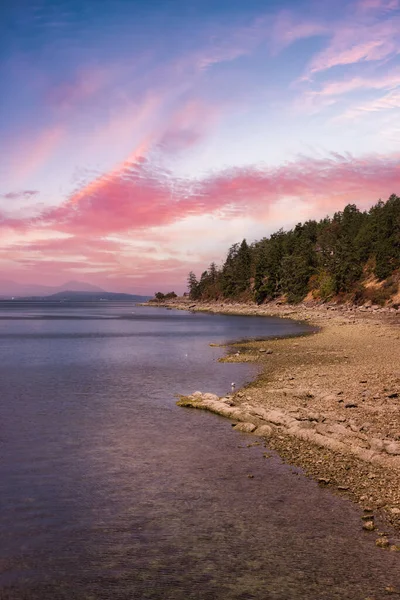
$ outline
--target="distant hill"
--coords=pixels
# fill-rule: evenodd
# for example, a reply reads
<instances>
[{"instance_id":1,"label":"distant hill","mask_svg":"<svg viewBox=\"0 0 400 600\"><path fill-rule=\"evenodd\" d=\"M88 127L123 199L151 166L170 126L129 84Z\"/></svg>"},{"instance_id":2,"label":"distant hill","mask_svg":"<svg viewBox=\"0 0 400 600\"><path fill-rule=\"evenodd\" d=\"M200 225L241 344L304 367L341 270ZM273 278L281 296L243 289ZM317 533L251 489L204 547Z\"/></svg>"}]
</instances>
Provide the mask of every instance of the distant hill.
<instances>
[{"instance_id":1,"label":"distant hill","mask_svg":"<svg viewBox=\"0 0 400 600\"><path fill-rule=\"evenodd\" d=\"M31 284L22 284L9 280L0 280L0 298L6 298L28 296L46 296L60 292L67 291L92 292L105 292L105 290L97 286L83 282L73 280L59 286L50 286Z\"/></svg>"},{"instance_id":2,"label":"distant hill","mask_svg":"<svg viewBox=\"0 0 400 600\"><path fill-rule=\"evenodd\" d=\"M43 296L32 296L18 297L18 301L57 302L96 302L100 301L139 302L145 302L151 298L151 296L134 295L132 294L107 292L66 290L58 292L57 293Z\"/></svg>"}]
</instances>

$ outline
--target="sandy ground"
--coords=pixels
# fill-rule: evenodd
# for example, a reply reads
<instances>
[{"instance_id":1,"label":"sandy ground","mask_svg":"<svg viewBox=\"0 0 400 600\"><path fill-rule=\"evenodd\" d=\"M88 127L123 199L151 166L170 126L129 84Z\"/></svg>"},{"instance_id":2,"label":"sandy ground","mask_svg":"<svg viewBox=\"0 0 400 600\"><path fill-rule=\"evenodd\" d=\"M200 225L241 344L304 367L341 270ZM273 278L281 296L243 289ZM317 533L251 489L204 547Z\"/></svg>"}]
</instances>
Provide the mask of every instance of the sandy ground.
<instances>
[{"instance_id":1,"label":"sandy ground","mask_svg":"<svg viewBox=\"0 0 400 600\"><path fill-rule=\"evenodd\" d=\"M337 493L346 495L363 506L368 523L368 514L384 518L400 532L400 313L392 309L342 307L338 306L295 306L271 304L262 306L174 303L175 308L228 313L271 315L305 321L319 328L318 333L302 337L238 343L230 347L224 361L254 361L262 366L261 373L253 383L223 399L207 400L202 407L229 416L238 422L238 429L264 433L267 447L276 450L286 462L300 467L308 474ZM199 405L199 396L194 404Z\"/></svg>"}]
</instances>

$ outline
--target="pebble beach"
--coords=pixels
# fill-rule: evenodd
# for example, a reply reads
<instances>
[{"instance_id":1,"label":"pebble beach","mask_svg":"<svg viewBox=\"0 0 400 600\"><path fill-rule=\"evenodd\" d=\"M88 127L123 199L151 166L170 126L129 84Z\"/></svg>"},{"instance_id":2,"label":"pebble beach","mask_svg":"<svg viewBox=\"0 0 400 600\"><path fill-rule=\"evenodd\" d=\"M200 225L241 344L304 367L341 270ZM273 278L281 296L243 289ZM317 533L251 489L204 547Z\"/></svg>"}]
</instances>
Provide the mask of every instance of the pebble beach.
<instances>
[{"instance_id":1,"label":"pebble beach","mask_svg":"<svg viewBox=\"0 0 400 600\"><path fill-rule=\"evenodd\" d=\"M377 533L377 546L399 550L399 540L388 540L376 525L378 518L400 532L400 312L390 308L337 305L305 305L292 306L276 303L262 306L218 303L193 303L176 301L168 306L186 310L218 312L230 314L277 316L303 321L316 327L314 334L292 338L240 342L230 345L222 361L230 362L243 361L260 364L260 374L252 383L221 398L202 390L181 399L178 404L209 410L230 418L235 428L263 438L268 448L276 450L284 461L302 468L305 473L336 493L345 495L362 506L365 512L363 527Z\"/></svg>"}]
</instances>

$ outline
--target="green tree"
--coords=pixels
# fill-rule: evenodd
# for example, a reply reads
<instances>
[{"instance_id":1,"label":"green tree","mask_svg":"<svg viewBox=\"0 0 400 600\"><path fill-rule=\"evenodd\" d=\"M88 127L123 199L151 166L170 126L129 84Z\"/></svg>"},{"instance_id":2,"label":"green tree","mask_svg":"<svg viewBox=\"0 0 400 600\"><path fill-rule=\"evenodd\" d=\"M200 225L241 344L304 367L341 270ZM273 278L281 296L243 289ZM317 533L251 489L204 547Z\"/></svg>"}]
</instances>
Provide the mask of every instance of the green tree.
<instances>
[{"instance_id":1,"label":"green tree","mask_svg":"<svg viewBox=\"0 0 400 600\"><path fill-rule=\"evenodd\" d=\"M200 298L200 290L199 283L193 271L191 271L188 276L187 284L188 284L189 295L190 299L195 300L201 299Z\"/></svg>"}]
</instances>

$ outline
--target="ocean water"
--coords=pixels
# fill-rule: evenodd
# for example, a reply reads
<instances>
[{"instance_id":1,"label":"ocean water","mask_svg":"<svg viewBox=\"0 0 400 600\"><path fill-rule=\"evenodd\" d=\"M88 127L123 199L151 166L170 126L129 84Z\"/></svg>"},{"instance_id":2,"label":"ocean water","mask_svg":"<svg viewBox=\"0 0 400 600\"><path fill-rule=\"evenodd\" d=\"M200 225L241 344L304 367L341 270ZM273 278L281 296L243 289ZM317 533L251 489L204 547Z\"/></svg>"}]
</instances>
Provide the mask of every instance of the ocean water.
<instances>
[{"instance_id":1,"label":"ocean water","mask_svg":"<svg viewBox=\"0 0 400 600\"><path fill-rule=\"evenodd\" d=\"M175 394L201 390L225 394L234 380L238 386L256 375L255 366L217 363L224 350L208 344L242 339L294 334L306 331L306 325L278 319L202 314L103 302L96 304L26 304L2 303L0 307L0 600L123 600L205 600L378 599L387 597L384 587L400 584L400 555L375 549L375 535L362 532L359 509L346 500L332 495L294 468L283 464L277 455L265 460L263 446L250 446L256 438L233 431L230 421L209 413L175 407Z\"/></svg>"}]
</instances>

